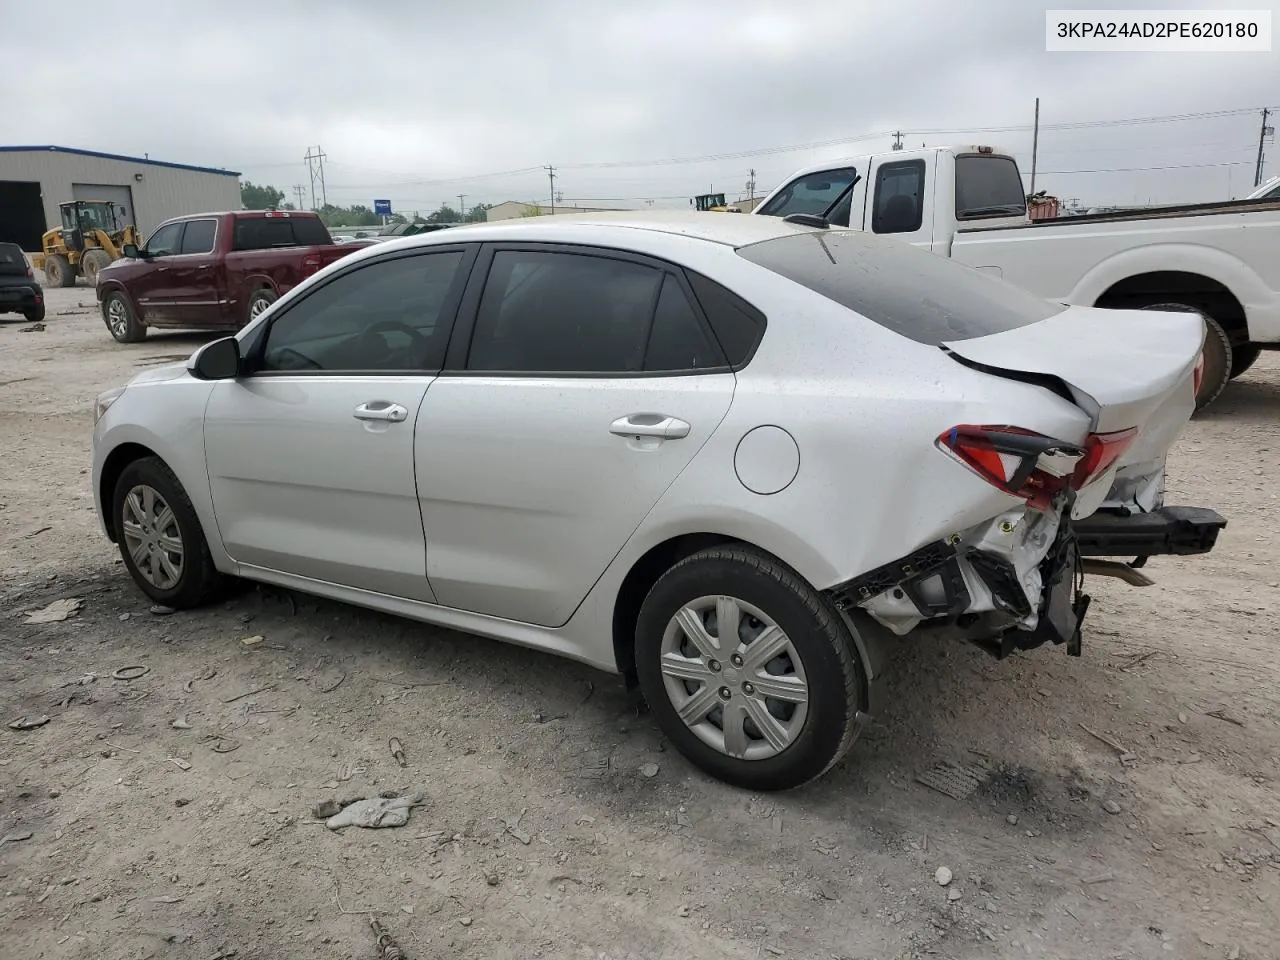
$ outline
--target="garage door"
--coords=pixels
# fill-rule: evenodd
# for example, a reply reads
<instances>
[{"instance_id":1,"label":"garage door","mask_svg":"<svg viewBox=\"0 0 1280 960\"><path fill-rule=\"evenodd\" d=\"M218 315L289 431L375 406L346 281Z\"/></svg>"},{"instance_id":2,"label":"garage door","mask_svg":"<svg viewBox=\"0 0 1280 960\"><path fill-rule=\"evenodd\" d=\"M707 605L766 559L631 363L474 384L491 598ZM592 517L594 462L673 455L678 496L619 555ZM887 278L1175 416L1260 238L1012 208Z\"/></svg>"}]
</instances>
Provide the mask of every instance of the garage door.
<instances>
[{"instance_id":1,"label":"garage door","mask_svg":"<svg viewBox=\"0 0 1280 960\"><path fill-rule=\"evenodd\" d=\"M46 226L39 182L9 181L0 181L0 242L16 243L26 252L38 252L41 248L41 238Z\"/></svg>"},{"instance_id":2,"label":"garage door","mask_svg":"<svg viewBox=\"0 0 1280 960\"><path fill-rule=\"evenodd\" d=\"M124 185L109 185L72 183L73 199L85 201L108 201L125 208L122 223L136 223L130 186Z\"/></svg>"}]
</instances>

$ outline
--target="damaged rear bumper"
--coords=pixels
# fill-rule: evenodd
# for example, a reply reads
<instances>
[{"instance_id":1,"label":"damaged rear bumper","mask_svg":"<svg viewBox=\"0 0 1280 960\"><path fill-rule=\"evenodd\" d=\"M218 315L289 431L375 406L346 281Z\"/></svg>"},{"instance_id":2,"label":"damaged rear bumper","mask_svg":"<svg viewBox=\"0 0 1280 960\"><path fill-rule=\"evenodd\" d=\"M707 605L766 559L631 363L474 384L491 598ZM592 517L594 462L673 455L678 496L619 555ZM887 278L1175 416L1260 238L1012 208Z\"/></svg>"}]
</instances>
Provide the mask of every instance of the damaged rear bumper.
<instances>
[{"instance_id":1,"label":"damaged rear bumper","mask_svg":"<svg viewBox=\"0 0 1280 960\"><path fill-rule=\"evenodd\" d=\"M1135 567L1152 555L1192 555L1211 551L1226 520L1210 509L1168 506L1149 513L1099 513L1071 522L1062 507L1053 513L1020 508L982 525L928 545L900 559L827 590L838 609L861 608L894 633L902 636L920 627L943 628L1002 658L1015 650L1030 650L1047 642L1065 645L1070 655L1081 653L1081 626L1091 599L1081 591L1086 557L1136 557Z\"/></svg>"}]
</instances>

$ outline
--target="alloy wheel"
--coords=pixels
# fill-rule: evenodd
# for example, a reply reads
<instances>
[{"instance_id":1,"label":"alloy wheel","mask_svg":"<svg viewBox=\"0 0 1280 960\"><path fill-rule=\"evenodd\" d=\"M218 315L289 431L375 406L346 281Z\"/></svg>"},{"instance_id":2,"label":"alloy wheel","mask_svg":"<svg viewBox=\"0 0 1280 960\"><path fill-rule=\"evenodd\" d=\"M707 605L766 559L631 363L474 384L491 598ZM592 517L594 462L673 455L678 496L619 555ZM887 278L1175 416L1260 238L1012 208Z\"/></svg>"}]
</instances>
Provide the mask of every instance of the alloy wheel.
<instances>
[{"instance_id":1,"label":"alloy wheel","mask_svg":"<svg viewBox=\"0 0 1280 960\"><path fill-rule=\"evenodd\" d=\"M118 339L126 336L128 329L128 318L125 304L117 297L113 297L107 307L107 322L110 330Z\"/></svg>"}]
</instances>

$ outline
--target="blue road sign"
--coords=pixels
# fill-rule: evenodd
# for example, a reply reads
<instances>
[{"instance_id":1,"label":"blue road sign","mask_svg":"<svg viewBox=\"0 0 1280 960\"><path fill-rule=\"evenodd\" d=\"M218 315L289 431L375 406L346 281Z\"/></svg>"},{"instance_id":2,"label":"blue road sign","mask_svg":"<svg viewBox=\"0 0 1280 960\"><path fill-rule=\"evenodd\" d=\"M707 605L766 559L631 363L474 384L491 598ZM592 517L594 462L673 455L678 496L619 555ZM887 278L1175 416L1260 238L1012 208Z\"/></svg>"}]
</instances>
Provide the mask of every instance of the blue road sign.
<instances>
[{"instance_id":1,"label":"blue road sign","mask_svg":"<svg viewBox=\"0 0 1280 960\"><path fill-rule=\"evenodd\" d=\"M388 216L392 214L391 201L388 199L374 199L374 213L381 216Z\"/></svg>"}]
</instances>

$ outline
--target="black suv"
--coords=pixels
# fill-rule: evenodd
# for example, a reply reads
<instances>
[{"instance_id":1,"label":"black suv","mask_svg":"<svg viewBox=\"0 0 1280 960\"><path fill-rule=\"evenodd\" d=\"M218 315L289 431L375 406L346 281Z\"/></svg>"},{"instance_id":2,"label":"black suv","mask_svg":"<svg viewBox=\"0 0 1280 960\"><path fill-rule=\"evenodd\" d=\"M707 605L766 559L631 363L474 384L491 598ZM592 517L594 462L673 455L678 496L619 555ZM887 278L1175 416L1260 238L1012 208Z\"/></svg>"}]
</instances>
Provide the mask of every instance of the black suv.
<instances>
[{"instance_id":1,"label":"black suv","mask_svg":"<svg viewBox=\"0 0 1280 960\"><path fill-rule=\"evenodd\" d=\"M0 314L11 313L21 313L30 321L41 321L46 316L43 291L40 285L34 278L33 273L21 248L17 244L0 242Z\"/></svg>"}]
</instances>

